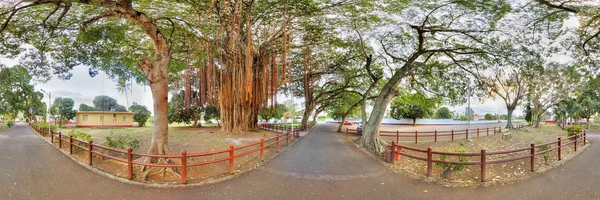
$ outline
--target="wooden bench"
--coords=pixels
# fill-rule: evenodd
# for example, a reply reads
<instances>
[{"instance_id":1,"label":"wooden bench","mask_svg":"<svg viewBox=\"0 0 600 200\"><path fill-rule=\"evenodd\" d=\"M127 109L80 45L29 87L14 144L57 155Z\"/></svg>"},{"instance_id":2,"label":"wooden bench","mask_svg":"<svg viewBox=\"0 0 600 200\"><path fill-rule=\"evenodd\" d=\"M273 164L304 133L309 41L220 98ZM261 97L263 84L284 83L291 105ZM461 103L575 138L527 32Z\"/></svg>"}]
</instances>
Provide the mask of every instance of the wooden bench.
<instances>
[{"instance_id":1,"label":"wooden bench","mask_svg":"<svg viewBox=\"0 0 600 200\"><path fill-rule=\"evenodd\" d=\"M506 132L502 134L502 139L505 139L512 138L511 132Z\"/></svg>"}]
</instances>

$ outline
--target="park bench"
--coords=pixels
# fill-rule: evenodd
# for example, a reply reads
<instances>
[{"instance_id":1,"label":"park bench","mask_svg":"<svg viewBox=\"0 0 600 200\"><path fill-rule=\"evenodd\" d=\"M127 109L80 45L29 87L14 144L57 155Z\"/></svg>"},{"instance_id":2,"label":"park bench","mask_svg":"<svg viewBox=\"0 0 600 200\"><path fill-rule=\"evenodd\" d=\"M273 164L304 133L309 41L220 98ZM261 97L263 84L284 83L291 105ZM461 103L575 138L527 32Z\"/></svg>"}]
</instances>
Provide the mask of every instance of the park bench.
<instances>
[{"instance_id":1,"label":"park bench","mask_svg":"<svg viewBox=\"0 0 600 200\"><path fill-rule=\"evenodd\" d=\"M502 134L502 139L505 139L512 138L511 132L506 132Z\"/></svg>"}]
</instances>

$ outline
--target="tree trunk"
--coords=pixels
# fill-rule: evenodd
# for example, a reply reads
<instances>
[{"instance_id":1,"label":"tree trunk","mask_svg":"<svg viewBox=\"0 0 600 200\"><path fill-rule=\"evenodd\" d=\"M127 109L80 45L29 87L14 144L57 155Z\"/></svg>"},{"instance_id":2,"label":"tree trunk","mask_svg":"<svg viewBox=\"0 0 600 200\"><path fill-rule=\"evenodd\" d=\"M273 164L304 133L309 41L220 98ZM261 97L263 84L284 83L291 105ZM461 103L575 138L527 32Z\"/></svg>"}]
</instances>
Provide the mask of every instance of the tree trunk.
<instances>
[{"instance_id":1,"label":"tree trunk","mask_svg":"<svg viewBox=\"0 0 600 200\"><path fill-rule=\"evenodd\" d=\"M538 128L540 127L540 121L541 115L544 113L538 113L540 114L536 114L535 127Z\"/></svg>"},{"instance_id":2,"label":"tree trunk","mask_svg":"<svg viewBox=\"0 0 600 200\"><path fill-rule=\"evenodd\" d=\"M514 107L510 107L506 110L508 110L507 119L507 124L505 128L510 129L514 129L514 126L512 122L512 115L515 108Z\"/></svg>"},{"instance_id":3,"label":"tree trunk","mask_svg":"<svg viewBox=\"0 0 600 200\"><path fill-rule=\"evenodd\" d=\"M413 121L412 126L416 126L416 118L414 118Z\"/></svg>"},{"instance_id":4,"label":"tree trunk","mask_svg":"<svg viewBox=\"0 0 600 200\"><path fill-rule=\"evenodd\" d=\"M363 125L365 125L367 122L366 105L366 98L363 98L363 100L361 100L361 120ZM365 95L367 95L366 93Z\"/></svg>"},{"instance_id":5,"label":"tree trunk","mask_svg":"<svg viewBox=\"0 0 600 200\"><path fill-rule=\"evenodd\" d=\"M321 112L316 112L313 116L313 118L312 122L316 122L317 120L317 118L320 113Z\"/></svg>"},{"instance_id":6,"label":"tree trunk","mask_svg":"<svg viewBox=\"0 0 600 200\"><path fill-rule=\"evenodd\" d=\"M405 77L408 72L412 70L412 62L418 58L418 56L411 56L410 60L403 67L396 71L384 86L379 94L375 100L375 104L371 113L369 119L366 124L363 124L363 134L359 142L362 147L377 153L383 153L384 149L385 142L382 141L379 135L379 131L381 122L385 114L385 111L391 101L392 97L396 95L396 91L395 89L398 85L403 77Z\"/></svg>"},{"instance_id":7,"label":"tree trunk","mask_svg":"<svg viewBox=\"0 0 600 200\"><path fill-rule=\"evenodd\" d=\"M307 128L309 116L313 113L315 106L311 105L311 103L305 103L305 109L302 120L301 125L301 130L306 130Z\"/></svg>"},{"instance_id":8,"label":"tree trunk","mask_svg":"<svg viewBox=\"0 0 600 200\"><path fill-rule=\"evenodd\" d=\"M170 153L168 146L168 116L167 112L168 100L168 82L166 77L150 83L150 86L154 102L154 128L152 134L152 138L150 146L148 153L155 154L166 154Z\"/></svg>"}]
</instances>

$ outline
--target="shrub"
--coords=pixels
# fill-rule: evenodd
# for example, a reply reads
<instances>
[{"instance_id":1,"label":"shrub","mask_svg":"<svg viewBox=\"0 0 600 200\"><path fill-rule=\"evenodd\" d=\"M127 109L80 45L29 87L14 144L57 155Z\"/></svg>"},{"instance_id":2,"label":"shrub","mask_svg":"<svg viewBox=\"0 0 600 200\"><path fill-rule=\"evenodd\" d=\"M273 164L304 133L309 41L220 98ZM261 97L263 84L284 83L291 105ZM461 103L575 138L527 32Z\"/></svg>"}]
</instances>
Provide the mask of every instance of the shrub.
<instances>
[{"instance_id":1,"label":"shrub","mask_svg":"<svg viewBox=\"0 0 600 200\"><path fill-rule=\"evenodd\" d=\"M111 131L110 135L106 137L106 140L102 145L109 147L120 149L132 148L133 151L139 147L139 142L136 138L131 138L129 135L115 134Z\"/></svg>"},{"instance_id":2,"label":"shrub","mask_svg":"<svg viewBox=\"0 0 600 200\"><path fill-rule=\"evenodd\" d=\"M567 128L567 136L570 137L574 135L576 135L582 132L582 127L580 126L571 126ZM574 137L572 138L570 139L573 140L574 140L578 137Z\"/></svg>"},{"instance_id":3,"label":"shrub","mask_svg":"<svg viewBox=\"0 0 600 200\"><path fill-rule=\"evenodd\" d=\"M436 163L436 165L444 168L444 170L442 174L441 173L441 177L446 178L448 178L451 172L454 171L462 171L469 168L469 166L467 165L460 165L450 164L440 163ZM471 157L467 156L451 156L454 157L458 157L457 161L462 163L463 162L469 162ZM439 155L438 158L439 160L444 161L448 160L448 156L444 155ZM454 150L454 152L461 153L466 153L467 151L463 148L459 148ZM450 152L450 149L445 148L447 149L444 149L445 152Z\"/></svg>"},{"instance_id":4,"label":"shrub","mask_svg":"<svg viewBox=\"0 0 600 200\"><path fill-rule=\"evenodd\" d=\"M57 131L57 127L56 125L52 125L44 122L37 122L35 125L43 129L46 129L47 131L48 127L49 126L51 127L49 128L53 131Z\"/></svg>"},{"instance_id":5,"label":"shrub","mask_svg":"<svg viewBox=\"0 0 600 200\"><path fill-rule=\"evenodd\" d=\"M86 141L90 141L92 140L92 136L91 135L81 131L77 130L72 130L66 134L68 136L72 136L74 138L81 139L79 140Z\"/></svg>"},{"instance_id":6,"label":"shrub","mask_svg":"<svg viewBox=\"0 0 600 200\"><path fill-rule=\"evenodd\" d=\"M544 162L547 166L548 164L548 160L550 159L551 155L550 151L543 153L542 155L544 159ZM542 151L546 150L551 149L551 145L549 144L546 145L538 146L536 151ZM540 141L536 141L536 144L542 144L542 142Z\"/></svg>"}]
</instances>

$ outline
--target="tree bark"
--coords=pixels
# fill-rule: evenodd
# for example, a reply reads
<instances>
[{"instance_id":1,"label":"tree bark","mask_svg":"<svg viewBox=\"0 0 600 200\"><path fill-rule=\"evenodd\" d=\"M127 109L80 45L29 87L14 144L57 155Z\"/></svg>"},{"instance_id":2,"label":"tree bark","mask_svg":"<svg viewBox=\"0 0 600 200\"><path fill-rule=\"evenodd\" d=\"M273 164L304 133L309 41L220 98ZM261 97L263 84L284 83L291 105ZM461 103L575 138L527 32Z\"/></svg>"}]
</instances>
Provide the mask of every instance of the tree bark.
<instances>
[{"instance_id":1,"label":"tree bark","mask_svg":"<svg viewBox=\"0 0 600 200\"><path fill-rule=\"evenodd\" d=\"M305 103L305 111L304 111L302 120L301 125L301 130L306 130L308 125L308 120L310 116L311 116L314 111L315 106L310 103Z\"/></svg>"},{"instance_id":2,"label":"tree bark","mask_svg":"<svg viewBox=\"0 0 600 200\"><path fill-rule=\"evenodd\" d=\"M510 129L514 129L514 126L512 122L512 115L515 108L516 107L508 107L507 110L508 111L507 118L507 124L505 128Z\"/></svg>"},{"instance_id":3,"label":"tree bark","mask_svg":"<svg viewBox=\"0 0 600 200\"><path fill-rule=\"evenodd\" d=\"M168 145L168 123L167 110L168 100L167 102L168 94L168 82L166 78L165 78L150 84L151 91L153 96L154 104L154 128L152 134L152 138L150 148L147 153L158 154L166 154L170 153Z\"/></svg>"},{"instance_id":4,"label":"tree bark","mask_svg":"<svg viewBox=\"0 0 600 200\"><path fill-rule=\"evenodd\" d=\"M412 119L413 121L412 126L416 126L416 118Z\"/></svg>"},{"instance_id":5,"label":"tree bark","mask_svg":"<svg viewBox=\"0 0 600 200\"><path fill-rule=\"evenodd\" d=\"M540 118L543 113L538 113L540 114L536 114L535 127L538 128L540 127Z\"/></svg>"}]
</instances>

